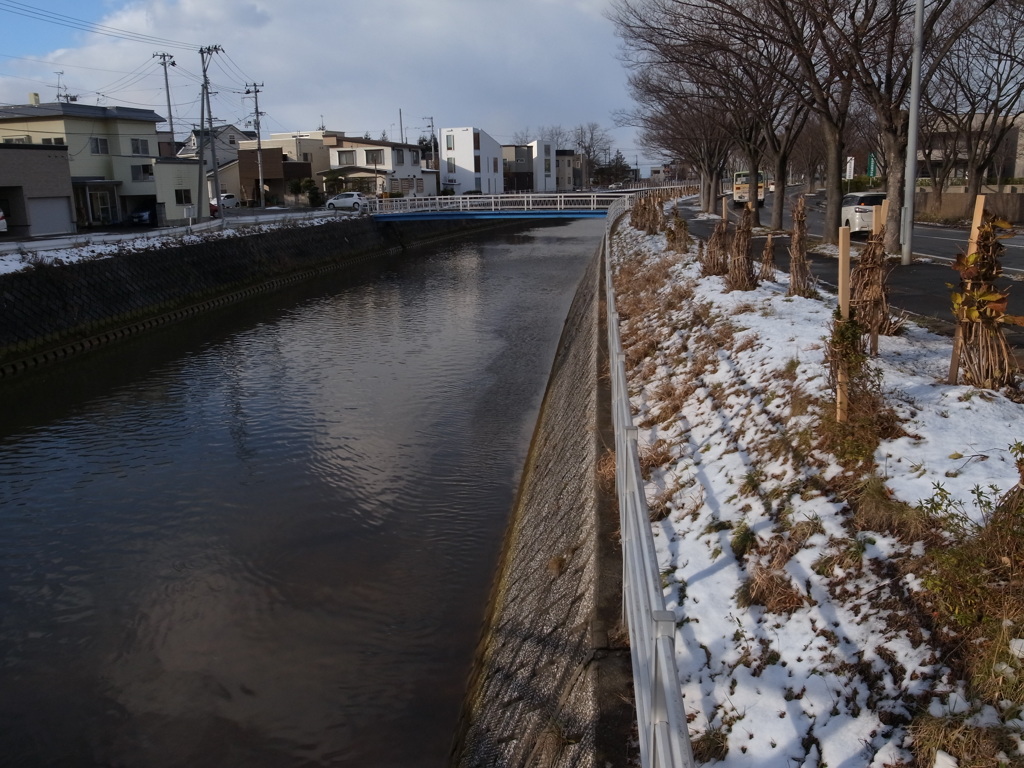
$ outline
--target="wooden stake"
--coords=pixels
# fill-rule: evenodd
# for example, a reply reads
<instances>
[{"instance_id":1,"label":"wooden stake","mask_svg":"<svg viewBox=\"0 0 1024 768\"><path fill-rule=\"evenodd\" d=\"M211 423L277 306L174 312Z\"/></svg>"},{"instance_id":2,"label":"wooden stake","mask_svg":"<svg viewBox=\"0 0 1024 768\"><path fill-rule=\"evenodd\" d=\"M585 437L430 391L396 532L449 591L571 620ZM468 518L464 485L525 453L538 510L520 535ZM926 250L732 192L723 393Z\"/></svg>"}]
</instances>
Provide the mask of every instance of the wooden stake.
<instances>
[{"instance_id":1,"label":"wooden stake","mask_svg":"<svg viewBox=\"0 0 1024 768\"><path fill-rule=\"evenodd\" d=\"M873 206L872 234L878 234L884 225L884 219L883 206L881 205Z\"/></svg>"},{"instance_id":2,"label":"wooden stake","mask_svg":"<svg viewBox=\"0 0 1024 768\"><path fill-rule=\"evenodd\" d=\"M959 365L962 349L962 323L958 322L955 328L951 360L947 380L947 384L954 385L958 382ZM971 255L976 249L980 228L984 219L984 213L985 195L978 195L976 201L967 253Z\"/></svg>"},{"instance_id":3,"label":"wooden stake","mask_svg":"<svg viewBox=\"0 0 1024 768\"><path fill-rule=\"evenodd\" d=\"M850 320L850 227L839 227L838 298L841 318L844 322ZM845 363L841 363L838 374L836 400L837 404L836 421L841 424L848 422L848 399L849 377L845 367Z\"/></svg>"}]
</instances>

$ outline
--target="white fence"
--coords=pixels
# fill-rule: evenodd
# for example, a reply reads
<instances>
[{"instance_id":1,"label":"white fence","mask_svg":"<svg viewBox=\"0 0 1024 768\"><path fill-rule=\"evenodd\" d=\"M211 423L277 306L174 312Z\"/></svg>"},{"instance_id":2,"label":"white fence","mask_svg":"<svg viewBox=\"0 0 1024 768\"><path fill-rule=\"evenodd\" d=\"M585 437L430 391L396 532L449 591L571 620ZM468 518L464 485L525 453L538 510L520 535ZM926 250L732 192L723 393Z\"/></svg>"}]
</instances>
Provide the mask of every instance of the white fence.
<instances>
[{"instance_id":1,"label":"white fence","mask_svg":"<svg viewBox=\"0 0 1024 768\"><path fill-rule=\"evenodd\" d=\"M432 197L370 198L370 212L380 214L431 211L525 211L540 210L591 211L606 210L612 204L623 197L623 193L605 192L585 193L539 193L517 194L440 196Z\"/></svg>"},{"instance_id":2,"label":"white fence","mask_svg":"<svg viewBox=\"0 0 1024 768\"><path fill-rule=\"evenodd\" d=\"M629 632L642 766L646 768L693 768L694 762L686 724L675 656L675 615L665 608L658 565L638 457L637 430L633 424L612 279L611 260L611 236L617 221L629 208L630 200L622 199L609 207L604 242L608 336L611 377L612 417L615 435L616 483L619 508L623 557L623 609Z\"/></svg>"}]
</instances>

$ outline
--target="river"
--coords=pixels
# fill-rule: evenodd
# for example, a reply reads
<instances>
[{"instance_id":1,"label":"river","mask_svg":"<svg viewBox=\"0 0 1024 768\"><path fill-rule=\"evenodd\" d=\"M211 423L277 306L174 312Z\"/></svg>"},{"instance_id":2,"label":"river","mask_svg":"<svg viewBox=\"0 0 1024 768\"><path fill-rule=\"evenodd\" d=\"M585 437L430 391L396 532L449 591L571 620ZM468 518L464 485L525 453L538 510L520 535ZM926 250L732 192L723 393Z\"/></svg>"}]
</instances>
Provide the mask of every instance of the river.
<instances>
[{"instance_id":1,"label":"river","mask_svg":"<svg viewBox=\"0 0 1024 768\"><path fill-rule=\"evenodd\" d=\"M354 275L329 277L250 300L0 385L0 754L4 765L145 766L445 766L498 551L559 336L573 293L603 231L603 220L582 220L477 237L366 264Z\"/></svg>"}]
</instances>

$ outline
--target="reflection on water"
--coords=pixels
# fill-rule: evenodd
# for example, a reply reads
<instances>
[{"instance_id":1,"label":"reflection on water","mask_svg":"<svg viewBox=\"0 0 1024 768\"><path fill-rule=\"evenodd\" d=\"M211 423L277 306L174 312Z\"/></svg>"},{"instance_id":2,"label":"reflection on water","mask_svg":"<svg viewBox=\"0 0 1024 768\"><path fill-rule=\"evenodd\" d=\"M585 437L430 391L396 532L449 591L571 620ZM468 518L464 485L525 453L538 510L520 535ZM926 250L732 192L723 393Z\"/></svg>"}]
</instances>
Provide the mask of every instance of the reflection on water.
<instances>
[{"instance_id":1,"label":"reflection on water","mask_svg":"<svg viewBox=\"0 0 1024 768\"><path fill-rule=\"evenodd\" d=\"M190 766L444 765L497 550L568 303L604 224L587 221L413 254L347 284L304 288L188 324L85 361L4 385L0 435L0 751L11 764Z\"/></svg>"}]
</instances>

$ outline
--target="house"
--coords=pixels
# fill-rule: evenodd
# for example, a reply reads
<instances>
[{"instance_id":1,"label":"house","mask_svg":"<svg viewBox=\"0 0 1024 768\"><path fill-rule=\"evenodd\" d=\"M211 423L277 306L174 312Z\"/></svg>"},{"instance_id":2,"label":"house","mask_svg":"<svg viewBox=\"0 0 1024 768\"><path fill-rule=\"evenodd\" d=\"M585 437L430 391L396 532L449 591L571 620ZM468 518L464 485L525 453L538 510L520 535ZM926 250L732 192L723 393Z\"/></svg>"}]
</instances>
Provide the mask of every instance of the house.
<instances>
[{"instance_id":1,"label":"house","mask_svg":"<svg viewBox=\"0 0 1024 768\"><path fill-rule=\"evenodd\" d=\"M330 193L350 189L381 196L432 196L437 194L437 172L423 167L420 145L361 138L346 137L342 134L336 134L327 140L329 156L329 168L318 173L323 180L325 193Z\"/></svg>"},{"instance_id":2,"label":"house","mask_svg":"<svg viewBox=\"0 0 1024 768\"><path fill-rule=\"evenodd\" d=\"M554 192L557 188L555 173L555 151L552 143L545 141L536 141L523 145L502 145L502 153L504 192Z\"/></svg>"},{"instance_id":3,"label":"house","mask_svg":"<svg viewBox=\"0 0 1024 768\"><path fill-rule=\"evenodd\" d=\"M259 184L262 175L264 190L263 202L267 205L279 205L286 201L292 181L312 178L312 165L307 161L290 160L281 147L264 147L258 150L243 148L239 150L237 159L220 167L218 175L222 189L236 195L245 205L256 206L260 205ZM207 174L208 182L212 187L213 175L211 170Z\"/></svg>"},{"instance_id":4,"label":"house","mask_svg":"<svg viewBox=\"0 0 1024 768\"><path fill-rule=\"evenodd\" d=\"M136 209L154 210L163 221L187 219L186 208L195 199L200 182L197 163L192 164L194 171L190 178L172 158L159 158L157 126L164 119L151 110L122 107L108 107L80 104L71 101L41 104L37 94L33 94L28 105L0 106L0 143L38 145L46 147L65 146L72 187L74 212L72 218L79 228L117 223L127 220Z\"/></svg>"},{"instance_id":5,"label":"house","mask_svg":"<svg viewBox=\"0 0 1024 768\"><path fill-rule=\"evenodd\" d=\"M72 187L67 145L14 142L0 143L0 207L8 222L8 234L28 236L71 234L76 232Z\"/></svg>"},{"instance_id":6,"label":"house","mask_svg":"<svg viewBox=\"0 0 1024 768\"><path fill-rule=\"evenodd\" d=\"M555 153L555 161L556 189L559 193L583 189L582 176L573 171L579 167L576 162L576 153L572 150L558 149Z\"/></svg>"},{"instance_id":7,"label":"house","mask_svg":"<svg viewBox=\"0 0 1024 768\"><path fill-rule=\"evenodd\" d=\"M228 124L206 129L193 129L176 154L178 158L195 160L199 158L200 142L203 146L204 166L212 167L214 151L218 166L223 165L236 159L242 142L256 138L255 132L242 130L233 125Z\"/></svg>"},{"instance_id":8,"label":"house","mask_svg":"<svg viewBox=\"0 0 1024 768\"><path fill-rule=\"evenodd\" d=\"M470 127L441 129L441 158L440 181L443 190L449 190L457 194L472 192L487 194L500 194L505 190L502 172L502 149L500 144L481 129Z\"/></svg>"}]
</instances>

